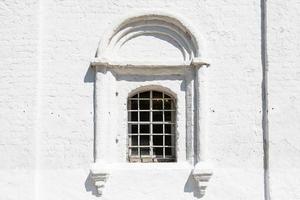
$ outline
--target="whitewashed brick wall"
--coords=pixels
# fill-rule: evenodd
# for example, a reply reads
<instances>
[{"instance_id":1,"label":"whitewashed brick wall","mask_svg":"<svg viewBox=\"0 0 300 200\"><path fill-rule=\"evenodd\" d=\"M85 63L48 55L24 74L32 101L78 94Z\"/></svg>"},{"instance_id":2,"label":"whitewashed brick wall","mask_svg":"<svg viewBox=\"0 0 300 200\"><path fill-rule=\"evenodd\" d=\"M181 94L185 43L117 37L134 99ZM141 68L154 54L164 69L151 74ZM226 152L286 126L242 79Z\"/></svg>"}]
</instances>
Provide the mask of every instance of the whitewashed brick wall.
<instances>
[{"instance_id":1,"label":"whitewashed brick wall","mask_svg":"<svg viewBox=\"0 0 300 200\"><path fill-rule=\"evenodd\" d=\"M261 10L259 1L227 0L216 1L198 0L185 1L181 0L127 0L115 0L111 1L101 0L1 0L0 5L0 171L0 200L57 200L73 200L100 199L93 194L94 190L88 176L90 167L93 161L93 115L94 72L89 67L90 61L95 55L98 44L105 30L120 17L140 10L162 10L184 16L205 41L205 50L210 60L211 66L208 72L209 85L207 91L209 110L208 118L209 158L214 166L214 175L203 199L212 200L220 199L225 200L260 200L264 199L262 128L262 86L261 41ZM300 84L300 20L300 2L296 0L280 1L267 1L268 33L269 83L270 160L270 176L271 196L273 200L280 199L300 200L300 149ZM125 174L119 171L106 186L106 199L122 198L127 199L196 199L191 187L184 185L190 173L183 171L174 179L172 173L166 172L165 179L153 186L148 180L130 180L130 171ZM138 188L149 187L149 191L144 193ZM165 188L167 192L159 196L161 188ZM177 180L173 184L170 180Z\"/></svg>"}]
</instances>

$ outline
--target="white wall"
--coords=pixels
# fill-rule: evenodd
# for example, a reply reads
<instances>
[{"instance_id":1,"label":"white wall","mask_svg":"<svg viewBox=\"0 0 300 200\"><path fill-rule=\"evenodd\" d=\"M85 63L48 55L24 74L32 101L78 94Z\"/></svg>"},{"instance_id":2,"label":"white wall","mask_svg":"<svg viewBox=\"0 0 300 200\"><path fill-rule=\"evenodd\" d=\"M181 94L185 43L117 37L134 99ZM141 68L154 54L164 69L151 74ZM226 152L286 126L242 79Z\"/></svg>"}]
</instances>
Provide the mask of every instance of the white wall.
<instances>
[{"instance_id":1,"label":"white wall","mask_svg":"<svg viewBox=\"0 0 300 200\"><path fill-rule=\"evenodd\" d=\"M269 108L270 138L270 167L271 195L273 200L284 199L300 199L300 181L298 177L300 177L300 126L300 67L299 63L300 59L300 23L299 19L300 13L300 1L280 1L276 0L269 2L268 21L268 30L269 70Z\"/></svg>"},{"instance_id":2,"label":"white wall","mask_svg":"<svg viewBox=\"0 0 300 200\"><path fill-rule=\"evenodd\" d=\"M38 28L38 1L34 0L26 0L22 1L1 1L0 4L0 103L0 186L0 199L34 199L34 186L35 146L35 118L36 108L37 80L38 62L37 58Z\"/></svg>"},{"instance_id":3,"label":"white wall","mask_svg":"<svg viewBox=\"0 0 300 200\"><path fill-rule=\"evenodd\" d=\"M206 1L191 0L187 2L182 0L124 1L44 0L39 1L29 0L23 1L11 0L0 2L0 39L1 43L0 60L0 199L37 199L42 200L67 199L96 199L89 177L89 168L93 161L93 105L94 73L89 67L90 59L94 57L101 36L109 25L113 24L117 18L127 14L146 9L155 10L159 9L184 16L203 38L211 64L207 74L209 82L207 92L209 106L208 123L209 153L208 157L214 165L214 174L204 199L255 200L263 199L263 167L261 86L262 82L260 20L260 2L255 0L245 1L240 0ZM300 142L299 133L299 92L300 72L297 65L299 61L299 1L268 1L268 46L270 65L269 77L270 111L270 124L271 194L272 199L300 199L299 180L294 177L300 176L299 165L300 152L298 146ZM130 169L128 173L118 172L111 178L106 187L106 198L110 198L122 196L126 199L142 198L153 199L151 195L167 185L166 192L154 199L179 198L177 199L195 198L190 186L181 183L189 183L189 171L181 170L178 177L173 177L170 172L166 171L164 180L153 185L147 180L130 179ZM138 188L148 187L152 189L145 193L139 192ZM39 170L33 170L37 166Z\"/></svg>"}]
</instances>

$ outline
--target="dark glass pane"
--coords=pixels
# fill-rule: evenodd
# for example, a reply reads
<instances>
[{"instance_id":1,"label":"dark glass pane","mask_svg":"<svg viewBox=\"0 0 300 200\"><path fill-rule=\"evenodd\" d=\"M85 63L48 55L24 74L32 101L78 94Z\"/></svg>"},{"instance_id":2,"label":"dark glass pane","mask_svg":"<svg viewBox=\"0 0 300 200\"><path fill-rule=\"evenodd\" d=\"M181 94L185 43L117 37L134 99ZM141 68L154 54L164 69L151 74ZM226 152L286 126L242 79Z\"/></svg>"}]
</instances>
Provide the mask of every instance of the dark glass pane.
<instances>
[{"instance_id":1,"label":"dark glass pane","mask_svg":"<svg viewBox=\"0 0 300 200\"><path fill-rule=\"evenodd\" d=\"M140 138L140 145L143 146L150 145L150 136L148 135L141 135Z\"/></svg>"},{"instance_id":2,"label":"dark glass pane","mask_svg":"<svg viewBox=\"0 0 300 200\"><path fill-rule=\"evenodd\" d=\"M140 112L140 121L148 121L146 122L150 121L150 112Z\"/></svg>"},{"instance_id":3,"label":"dark glass pane","mask_svg":"<svg viewBox=\"0 0 300 200\"><path fill-rule=\"evenodd\" d=\"M147 92L143 92L139 94L139 98L150 98L150 92L149 91Z\"/></svg>"},{"instance_id":4,"label":"dark glass pane","mask_svg":"<svg viewBox=\"0 0 300 200\"><path fill-rule=\"evenodd\" d=\"M152 93L152 97L155 98L162 98L163 97L163 93L162 92L154 91Z\"/></svg>"},{"instance_id":5,"label":"dark glass pane","mask_svg":"<svg viewBox=\"0 0 300 200\"><path fill-rule=\"evenodd\" d=\"M167 156L171 156L172 154L172 148L165 148L165 155Z\"/></svg>"},{"instance_id":6,"label":"dark glass pane","mask_svg":"<svg viewBox=\"0 0 300 200\"><path fill-rule=\"evenodd\" d=\"M150 100L140 100L139 102L140 108L138 109L143 110L149 110L150 108Z\"/></svg>"},{"instance_id":7,"label":"dark glass pane","mask_svg":"<svg viewBox=\"0 0 300 200\"><path fill-rule=\"evenodd\" d=\"M130 98L138 98L138 94L135 94L135 95Z\"/></svg>"},{"instance_id":8,"label":"dark glass pane","mask_svg":"<svg viewBox=\"0 0 300 200\"><path fill-rule=\"evenodd\" d=\"M138 149L136 148L131 148L131 155L133 156L137 156L138 154Z\"/></svg>"},{"instance_id":9,"label":"dark glass pane","mask_svg":"<svg viewBox=\"0 0 300 200\"><path fill-rule=\"evenodd\" d=\"M166 135L165 138L165 145L170 146L172 145L172 139L170 135Z\"/></svg>"},{"instance_id":10,"label":"dark glass pane","mask_svg":"<svg viewBox=\"0 0 300 200\"><path fill-rule=\"evenodd\" d=\"M172 100L164 100L164 109L172 109L172 102L173 104Z\"/></svg>"},{"instance_id":11,"label":"dark glass pane","mask_svg":"<svg viewBox=\"0 0 300 200\"><path fill-rule=\"evenodd\" d=\"M138 108L138 101L136 100L130 100L130 108L128 109L133 110L137 110Z\"/></svg>"},{"instance_id":12,"label":"dark glass pane","mask_svg":"<svg viewBox=\"0 0 300 200\"><path fill-rule=\"evenodd\" d=\"M129 127L129 133L138 133L138 125L136 124L130 124Z\"/></svg>"},{"instance_id":13,"label":"dark glass pane","mask_svg":"<svg viewBox=\"0 0 300 200\"><path fill-rule=\"evenodd\" d=\"M163 154L163 148L153 148L154 155L158 156L162 156Z\"/></svg>"},{"instance_id":14,"label":"dark glass pane","mask_svg":"<svg viewBox=\"0 0 300 200\"><path fill-rule=\"evenodd\" d=\"M153 121L163 121L163 112L159 111L157 112L153 112Z\"/></svg>"},{"instance_id":15,"label":"dark glass pane","mask_svg":"<svg viewBox=\"0 0 300 200\"><path fill-rule=\"evenodd\" d=\"M163 124L153 124L153 133L163 133Z\"/></svg>"},{"instance_id":16,"label":"dark glass pane","mask_svg":"<svg viewBox=\"0 0 300 200\"><path fill-rule=\"evenodd\" d=\"M130 136L131 138L131 146L137 146L138 144L138 136Z\"/></svg>"},{"instance_id":17,"label":"dark glass pane","mask_svg":"<svg viewBox=\"0 0 300 200\"><path fill-rule=\"evenodd\" d=\"M129 121L138 121L138 112L129 112Z\"/></svg>"},{"instance_id":18,"label":"dark glass pane","mask_svg":"<svg viewBox=\"0 0 300 200\"><path fill-rule=\"evenodd\" d=\"M164 98L171 98L169 95L165 94L164 93Z\"/></svg>"},{"instance_id":19,"label":"dark glass pane","mask_svg":"<svg viewBox=\"0 0 300 200\"><path fill-rule=\"evenodd\" d=\"M140 133L150 133L150 125L148 124L140 124Z\"/></svg>"},{"instance_id":20,"label":"dark glass pane","mask_svg":"<svg viewBox=\"0 0 300 200\"><path fill-rule=\"evenodd\" d=\"M166 111L164 112L165 114L165 121L168 122L172 121L172 117L171 113L172 115L171 111Z\"/></svg>"},{"instance_id":21,"label":"dark glass pane","mask_svg":"<svg viewBox=\"0 0 300 200\"><path fill-rule=\"evenodd\" d=\"M163 109L163 101L161 100L154 100L152 101L153 107L153 109L157 109L155 110L159 109L159 110Z\"/></svg>"},{"instance_id":22,"label":"dark glass pane","mask_svg":"<svg viewBox=\"0 0 300 200\"><path fill-rule=\"evenodd\" d=\"M154 135L153 138L153 145L157 145L158 146L163 145L163 136L158 135Z\"/></svg>"},{"instance_id":23,"label":"dark glass pane","mask_svg":"<svg viewBox=\"0 0 300 200\"><path fill-rule=\"evenodd\" d=\"M165 133L171 133L171 124L165 124Z\"/></svg>"},{"instance_id":24,"label":"dark glass pane","mask_svg":"<svg viewBox=\"0 0 300 200\"><path fill-rule=\"evenodd\" d=\"M140 151L141 155L150 155L150 149L148 148L141 148Z\"/></svg>"}]
</instances>

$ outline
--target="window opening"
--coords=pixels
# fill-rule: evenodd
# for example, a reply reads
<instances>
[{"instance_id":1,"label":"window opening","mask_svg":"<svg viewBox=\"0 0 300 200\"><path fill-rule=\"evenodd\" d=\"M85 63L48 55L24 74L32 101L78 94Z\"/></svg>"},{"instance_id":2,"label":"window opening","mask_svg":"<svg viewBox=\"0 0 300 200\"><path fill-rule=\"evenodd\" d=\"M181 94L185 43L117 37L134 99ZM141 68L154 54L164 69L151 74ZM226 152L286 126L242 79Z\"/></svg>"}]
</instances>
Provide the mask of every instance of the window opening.
<instances>
[{"instance_id":1,"label":"window opening","mask_svg":"<svg viewBox=\"0 0 300 200\"><path fill-rule=\"evenodd\" d=\"M175 117L176 116L175 99L164 92L152 90L140 92L128 98L128 145L129 162L173 162L176 160L175 151L176 122Z\"/></svg>"}]
</instances>

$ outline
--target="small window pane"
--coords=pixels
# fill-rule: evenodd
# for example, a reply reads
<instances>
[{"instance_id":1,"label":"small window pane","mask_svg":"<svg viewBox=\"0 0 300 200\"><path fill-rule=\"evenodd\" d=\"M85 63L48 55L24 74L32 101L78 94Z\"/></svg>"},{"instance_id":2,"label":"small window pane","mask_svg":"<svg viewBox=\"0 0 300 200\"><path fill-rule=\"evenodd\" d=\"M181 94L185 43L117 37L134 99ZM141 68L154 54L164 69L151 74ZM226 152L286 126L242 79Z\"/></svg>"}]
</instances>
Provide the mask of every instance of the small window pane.
<instances>
[{"instance_id":1,"label":"small window pane","mask_svg":"<svg viewBox=\"0 0 300 200\"><path fill-rule=\"evenodd\" d=\"M140 121L148 121L146 122L150 121L150 112L140 112Z\"/></svg>"},{"instance_id":2,"label":"small window pane","mask_svg":"<svg viewBox=\"0 0 300 200\"><path fill-rule=\"evenodd\" d=\"M161 100L154 100L152 101L153 107L153 109L156 110L161 109L159 110L163 109L163 101Z\"/></svg>"},{"instance_id":3,"label":"small window pane","mask_svg":"<svg viewBox=\"0 0 300 200\"><path fill-rule=\"evenodd\" d=\"M160 135L162 136L158 135L154 135L153 138L153 145L158 146L162 146L163 144L163 137L165 136Z\"/></svg>"},{"instance_id":4,"label":"small window pane","mask_svg":"<svg viewBox=\"0 0 300 200\"><path fill-rule=\"evenodd\" d=\"M165 145L170 146L172 145L172 139L170 135L166 135L165 138Z\"/></svg>"},{"instance_id":5,"label":"small window pane","mask_svg":"<svg viewBox=\"0 0 300 200\"><path fill-rule=\"evenodd\" d=\"M143 146L150 145L150 136L148 135L141 135L140 138L140 145Z\"/></svg>"},{"instance_id":6,"label":"small window pane","mask_svg":"<svg viewBox=\"0 0 300 200\"><path fill-rule=\"evenodd\" d=\"M141 155L150 155L150 148L141 148L140 151Z\"/></svg>"},{"instance_id":7,"label":"small window pane","mask_svg":"<svg viewBox=\"0 0 300 200\"><path fill-rule=\"evenodd\" d=\"M165 100L164 101L164 109L172 109L172 100L167 100L169 99Z\"/></svg>"},{"instance_id":8,"label":"small window pane","mask_svg":"<svg viewBox=\"0 0 300 200\"><path fill-rule=\"evenodd\" d=\"M137 146L138 144L138 136L131 136L131 146Z\"/></svg>"},{"instance_id":9,"label":"small window pane","mask_svg":"<svg viewBox=\"0 0 300 200\"><path fill-rule=\"evenodd\" d=\"M165 124L165 133L166 133L170 134L171 132L171 124Z\"/></svg>"},{"instance_id":10,"label":"small window pane","mask_svg":"<svg viewBox=\"0 0 300 200\"><path fill-rule=\"evenodd\" d=\"M136 124L130 124L129 127L129 133L138 133L138 125Z\"/></svg>"},{"instance_id":11,"label":"small window pane","mask_svg":"<svg viewBox=\"0 0 300 200\"><path fill-rule=\"evenodd\" d=\"M172 154L172 148L165 148L165 155L167 156L171 156Z\"/></svg>"},{"instance_id":12,"label":"small window pane","mask_svg":"<svg viewBox=\"0 0 300 200\"><path fill-rule=\"evenodd\" d=\"M138 109L143 110L149 110L150 108L150 100L141 100L139 101L140 105L140 108Z\"/></svg>"},{"instance_id":13,"label":"small window pane","mask_svg":"<svg viewBox=\"0 0 300 200\"><path fill-rule=\"evenodd\" d=\"M163 133L163 124L153 124L153 133Z\"/></svg>"},{"instance_id":14,"label":"small window pane","mask_svg":"<svg viewBox=\"0 0 300 200\"><path fill-rule=\"evenodd\" d=\"M150 133L150 125L148 124L140 124L140 133Z\"/></svg>"},{"instance_id":15,"label":"small window pane","mask_svg":"<svg viewBox=\"0 0 300 200\"><path fill-rule=\"evenodd\" d=\"M163 121L163 112L159 111L155 111L154 113L153 111L153 121Z\"/></svg>"},{"instance_id":16,"label":"small window pane","mask_svg":"<svg viewBox=\"0 0 300 200\"><path fill-rule=\"evenodd\" d=\"M164 93L164 98L171 98L169 95L165 94Z\"/></svg>"},{"instance_id":17,"label":"small window pane","mask_svg":"<svg viewBox=\"0 0 300 200\"><path fill-rule=\"evenodd\" d=\"M139 94L139 98L150 98L150 93L148 90L147 92L143 92Z\"/></svg>"},{"instance_id":18,"label":"small window pane","mask_svg":"<svg viewBox=\"0 0 300 200\"><path fill-rule=\"evenodd\" d=\"M133 110L137 110L138 108L138 101L136 100L131 100L130 103L130 109Z\"/></svg>"},{"instance_id":19,"label":"small window pane","mask_svg":"<svg viewBox=\"0 0 300 200\"><path fill-rule=\"evenodd\" d=\"M131 155L133 156L137 156L138 154L138 148L131 148Z\"/></svg>"},{"instance_id":20,"label":"small window pane","mask_svg":"<svg viewBox=\"0 0 300 200\"><path fill-rule=\"evenodd\" d=\"M158 147L160 148L157 147L153 149L154 151L154 155L159 156L159 157L163 155L163 148Z\"/></svg>"},{"instance_id":21,"label":"small window pane","mask_svg":"<svg viewBox=\"0 0 300 200\"><path fill-rule=\"evenodd\" d=\"M162 92L154 91L153 92L152 96L153 94L153 98L162 98L163 97L163 93Z\"/></svg>"},{"instance_id":22,"label":"small window pane","mask_svg":"<svg viewBox=\"0 0 300 200\"><path fill-rule=\"evenodd\" d=\"M164 112L165 116L165 120L166 122L170 122L172 117L172 115L171 111L166 111Z\"/></svg>"},{"instance_id":23,"label":"small window pane","mask_svg":"<svg viewBox=\"0 0 300 200\"><path fill-rule=\"evenodd\" d=\"M129 121L138 121L138 112L130 112L129 115Z\"/></svg>"}]
</instances>

